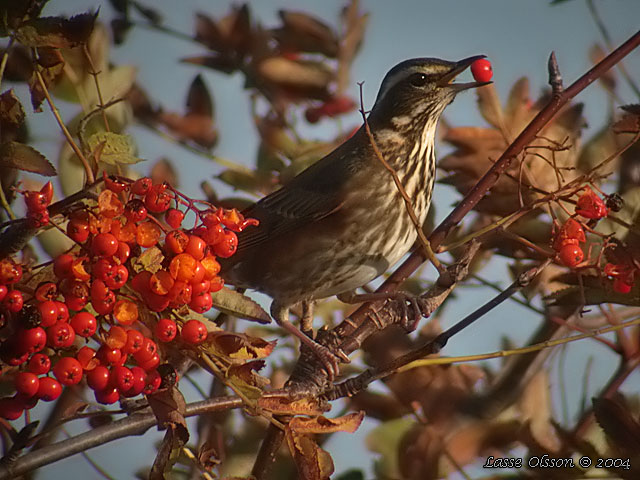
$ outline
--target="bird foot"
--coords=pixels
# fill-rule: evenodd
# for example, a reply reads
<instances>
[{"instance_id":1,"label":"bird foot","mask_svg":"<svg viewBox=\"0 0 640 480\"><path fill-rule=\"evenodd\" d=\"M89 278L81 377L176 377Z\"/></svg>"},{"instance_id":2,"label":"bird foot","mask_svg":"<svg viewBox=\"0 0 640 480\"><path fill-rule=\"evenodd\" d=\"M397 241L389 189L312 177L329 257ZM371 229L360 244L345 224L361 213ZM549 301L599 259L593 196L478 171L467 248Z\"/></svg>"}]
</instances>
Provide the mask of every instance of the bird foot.
<instances>
[{"instance_id":1,"label":"bird foot","mask_svg":"<svg viewBox=\"0 0 640 480\"><path fill-rule=\"evenodd\" d=\"M304 348L308 348L322 364L326 372L329 381L333 381L340 373L340 363L350 363L350 360L342 350L338 348L335 353L325 346L312 340L313 343L304 342Z\"/></svg>"}]
</instances>

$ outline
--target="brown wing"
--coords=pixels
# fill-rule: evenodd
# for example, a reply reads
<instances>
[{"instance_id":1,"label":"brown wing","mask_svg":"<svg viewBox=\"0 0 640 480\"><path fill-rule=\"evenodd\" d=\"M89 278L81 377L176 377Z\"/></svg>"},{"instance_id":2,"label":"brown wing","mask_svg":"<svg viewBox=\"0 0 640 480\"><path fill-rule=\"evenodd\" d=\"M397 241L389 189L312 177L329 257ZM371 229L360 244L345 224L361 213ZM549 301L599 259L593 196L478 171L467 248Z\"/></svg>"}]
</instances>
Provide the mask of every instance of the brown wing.
<instances>
[{"instance_id":1,"label":"brown wing","mask_svg":"<svg viewBox=\"0 0 640 480\"><path fill-rule=\"evenodd\" d=\"M257 218L260 222L260 226L255 228L250 227L238 235L238 253L258 246L267 240L286 233L312 221L316 221L339 210L343 204L346 192L345 185L359 163L353 160L358 157L348 143L342 146L301 173L285 186L269 195L247 209L243 213L246 217Z\"/></svg>"}]
</instances>

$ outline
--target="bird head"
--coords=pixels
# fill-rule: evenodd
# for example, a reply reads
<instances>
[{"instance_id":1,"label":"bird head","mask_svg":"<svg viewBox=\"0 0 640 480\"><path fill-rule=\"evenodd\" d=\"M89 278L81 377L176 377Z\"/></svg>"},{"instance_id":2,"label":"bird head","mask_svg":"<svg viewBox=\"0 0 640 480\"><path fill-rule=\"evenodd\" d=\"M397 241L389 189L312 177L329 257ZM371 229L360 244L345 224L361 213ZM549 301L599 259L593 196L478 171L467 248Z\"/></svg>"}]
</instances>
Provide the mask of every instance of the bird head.
<instances>
[{"instance_id":1,"label":"bird head","mask_svg":"<svg viewBox=\"0 0 640 480\"><path fill-rule=\"evenodd\" d=\"M447 105L451 103L459 92L491 83L483 82L453 83L456 77L470 66L475 61L486 56L478 55L455 62L447 61L435 58L417 58L404 61L395 66L388 72L383 80L370 116L370 121L374 123L381 119L391 120L396 119L396 123L402 123L404 118L407 124L421 118L429 117L437 119Z\"/></svg>"}]
</instances>

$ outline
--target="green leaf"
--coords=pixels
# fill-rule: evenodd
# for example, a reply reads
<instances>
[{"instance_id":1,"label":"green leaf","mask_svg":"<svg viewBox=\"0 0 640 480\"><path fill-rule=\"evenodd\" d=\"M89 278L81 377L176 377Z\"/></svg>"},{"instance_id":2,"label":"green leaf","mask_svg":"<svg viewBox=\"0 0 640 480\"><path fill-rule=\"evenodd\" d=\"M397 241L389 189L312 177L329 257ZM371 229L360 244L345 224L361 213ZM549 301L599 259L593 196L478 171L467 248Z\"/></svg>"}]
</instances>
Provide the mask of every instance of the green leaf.
<instances>
[{"instance_id":1,"label":"green leaf","mask_svg":"<svg viewBox=\"0 0 640 480\"><path fill-rule=\"evenodd\" d=\"M220 180L236 189L243 190L249 192L254 192L262 187L264 182L257 177L255 173L249 171L245 172L244 171L228 169L220 173L218 177Z\"/></svg>"},{"instance_id":2,"label":"green leaf","mask_svg":"<svg viewBox=\"0 0 640 480\"><path fill-rule=\"evenodd\" d=\"M9 141L0 145L0 166L39 174L45 176L55 176L57 173L55 167L47 160L45 156L32 147L15 141Z\"/></svg>"},{"instance_id":3,"label":"green leaf","mask_svg":"<svg viewBox=\"0 0 640 480\"><path fill-rule=\"evenodd\" d=\"M248 297L236 291L223 287L223 289L217 292L211 294L214 307L223 312L241 318L266 324L271 322L271 318L263 308Z\"/></svg>"},{"instance_id":4,"label":"green leaf","mask_svg":"<svg viewBox=\"0 0 640 480\"><path fill-rule=\"evenodd\" d=\"M134 164L143 160L134 155L135 149L135 145L133 139L128 135L119 134L111 132L98 132L90 137L87 142L90 151L95 154L98 161L110 165Z\"/></svg>"},{"instance_id":5,"label":"green leaf","mask_svg":"<svg viewBox=\"0 0 640 480\"><path fill-rule=\"evenodd\" d=\"M372 451L381 455L381 457L377 463L376 468L382 478L401 478L401 474L399 470L398 455L400 443L409 430L416 422L409 418L400 418L383 423L368 434L366 440L367 447Z\"/></svg>"}]
</instances>

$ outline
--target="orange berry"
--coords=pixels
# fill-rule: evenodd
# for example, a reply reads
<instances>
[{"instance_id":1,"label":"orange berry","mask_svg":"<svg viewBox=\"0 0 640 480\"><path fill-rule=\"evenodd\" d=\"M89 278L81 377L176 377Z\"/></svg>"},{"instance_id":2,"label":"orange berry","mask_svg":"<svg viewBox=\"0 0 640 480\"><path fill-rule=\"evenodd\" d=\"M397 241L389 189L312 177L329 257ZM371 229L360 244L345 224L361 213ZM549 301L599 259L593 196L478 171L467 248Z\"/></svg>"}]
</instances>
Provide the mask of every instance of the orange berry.
<instances>
[{"instance_id":1,"label":"orange berry","mask_svg":"<svg viewBox=\"0 0 640 480\"><path fill-rule=\"evenodd\" d=\"M186 253L182 253L175 256L170 262L169 269L172 277L176 280L186 282L190 282L194 277L196 272L197 260L191 255Z\"/></svg>"},{"instance_id":2,"label":"orange berry","mask_svg":"<svg viewBox=\"0 0 640 480\"><path fill-rule=\"evenodd\" d=\"M159 240L162 235L162 230L158 225L151 221L147 221L138 225L136 236L136 240L137 244L144 248L148 248L153 246L157 244Z\"/></svg>"},{"instance_id":3,"label":"orange berry","mask_svg":"<svg viewBox=\"0 0 640 480\"><path fill-rule=\"evenodd\" d=\"M117 301L114 307L113 312L113 316L120 324L125 326L133 324L138 318L138 310L137 305L133 302L127 299L122 299Z\"/></svg>"}]
</instances>

